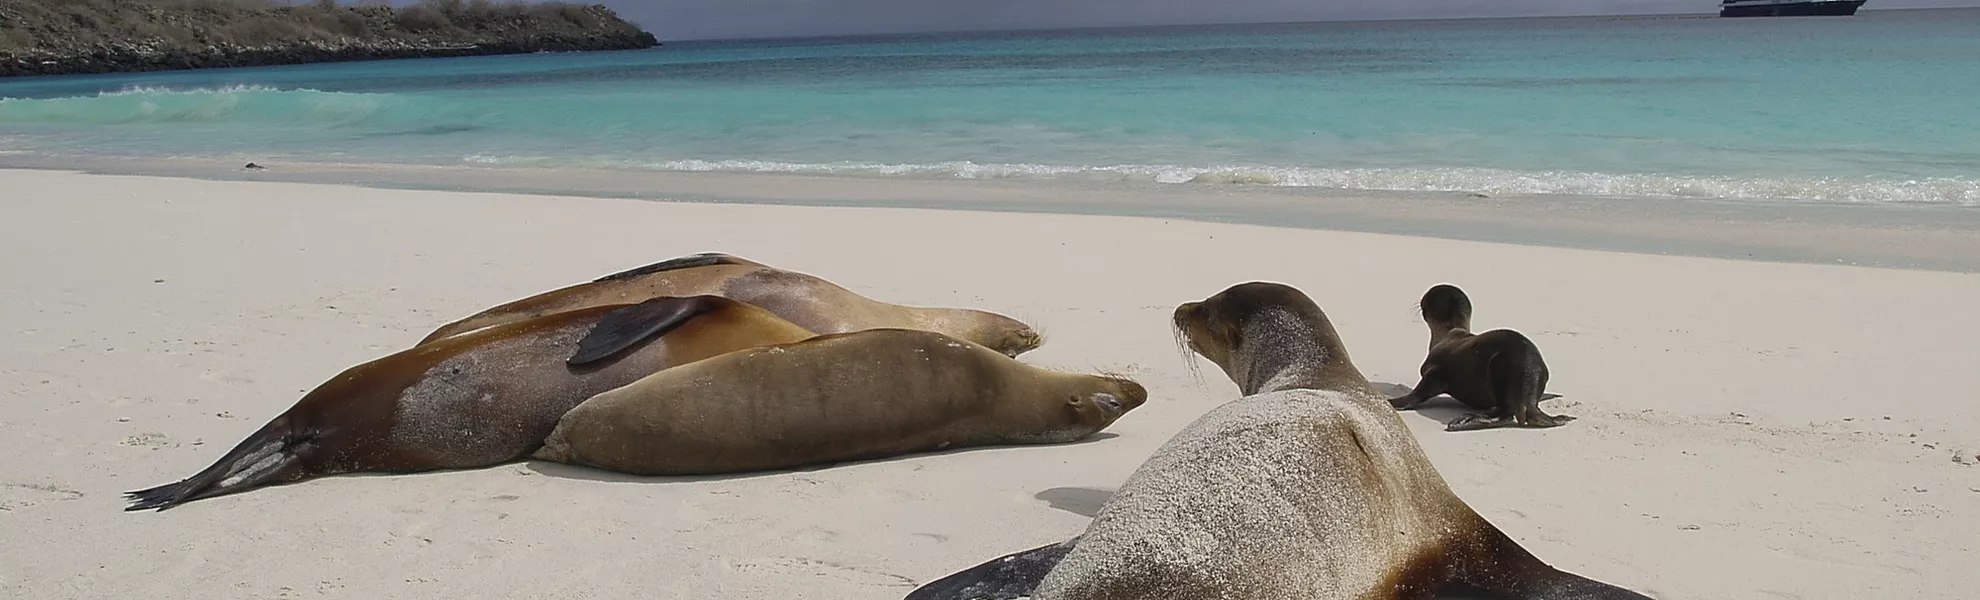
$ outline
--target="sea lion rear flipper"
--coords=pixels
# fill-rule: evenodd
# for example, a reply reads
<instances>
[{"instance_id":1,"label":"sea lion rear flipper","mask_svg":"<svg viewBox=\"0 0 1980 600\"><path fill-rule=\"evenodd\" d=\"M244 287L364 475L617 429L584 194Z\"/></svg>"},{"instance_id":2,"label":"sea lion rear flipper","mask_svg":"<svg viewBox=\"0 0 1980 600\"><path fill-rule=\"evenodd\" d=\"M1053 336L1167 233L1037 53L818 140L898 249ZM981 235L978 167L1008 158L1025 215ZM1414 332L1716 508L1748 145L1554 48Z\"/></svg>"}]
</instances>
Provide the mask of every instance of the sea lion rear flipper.
<instances>
[{"instance_id":1,"label":"sea lion rear flipper","mask_svg":"<svg viewBox=\"0 0 1980 600\"><path fill-rule=\"evenodd\" d=\"M1065 541L1003 556L923 585L910 592L903 600L1009 600L1028 597L1049 572L1073 549L1078 537Z\"/></svg>"},{"instance_id":2,"label":"sea lion rear flipper","mask_svg":"<svg viewBox=\"0 0 1980 600\"><path fill-rule=\"evenodd\" d=\"M212 465L191 477L178 482L125 493L130 503L124 510L133 511L153 509L162 510L191 501L239 492L269 484L296 478L306 448L299 448L295 442L287 417L278 417L246 439Z\"/></svg>"},{"instance_id":3,"label":"sea lion rear flipper","mask_svg":"<svg viewBox=\"0 0 1980 600\"><path fill-rule=\"evenodd\" d=\"M597 361L615 354L644 340L662 335L678 327L697 315L714 310L723 299L704 295L689 297L662 296L609 312L579 341L577 351L567 360L567 364L574 366Z\"/></svg>"},{"instance_id":4,"label":"sea lion rear flipper","mask_svg":"<svg viewBox=\"0 0 1980 600\"><path fill-rule=\"evenodd\" d=\"M708 252L674 258L640 267L604 276L593 281L594 283L629 278L654 273L721 264L753 264L736 257L722 253Z\"/></svg>"},{"instance_id":5,"label":"sea lion rear flipper","mask_svg":"<svg viewBox=\"0 0 1980 600\"><path fill-rule=\"evenodd\" d=\"M1477 561L1460 566L1454 584L1488 593L1490 597L1512 600L1654 600L1644 594L1555 568L1536 557L1494 526L1481 520L1487 556L1473 557Z\"/></svg>"},{"instance_id":6,"label":"sea lion rear flipper","mask_svg":"<svg viewBox=\"0 0 1980 600\"><path fill-rule=\"evenodd\" d=\"M1561 426L1574 418L1566 415L1549 415L1537 405L1546 398L1543 392L1547 375L1536 350L1530 342L1524 342L1517 351L1495 353L1488 359L1487 368L1492 380L1498 407L1493 416L1509 417L1514 424L1526 427L1544 428Z\"/></svg>"}]
</instances>

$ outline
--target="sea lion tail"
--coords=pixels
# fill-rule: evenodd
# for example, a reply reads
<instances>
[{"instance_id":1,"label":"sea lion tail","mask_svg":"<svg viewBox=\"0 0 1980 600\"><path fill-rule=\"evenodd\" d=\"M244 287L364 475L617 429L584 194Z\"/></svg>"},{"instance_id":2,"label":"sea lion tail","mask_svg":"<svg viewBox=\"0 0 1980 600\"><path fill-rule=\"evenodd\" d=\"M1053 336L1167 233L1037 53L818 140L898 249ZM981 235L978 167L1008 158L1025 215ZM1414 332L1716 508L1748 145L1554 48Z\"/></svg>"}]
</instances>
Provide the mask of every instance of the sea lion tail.
<instances>
[{"instance_id":1,"label":"sea lion tail","mask_svg":"<svg viewBox=\"0 0 1980 600\"><path fill-rule=\"evenodd\" d=\"M1078 537L1066 541L1006 555L920 586L909 593L903 600L1010 600L1029 597L1044 577L1075 547Z\"/></svg>"},{"instance_id":2,"label":"sea lion tail","mask_svg":"<svg viewBox=\"0 0 1980 600\"><path fill-rule=\"evenodd\" d=\"M655 273L692 268L725 264L754 264L727 254L716 252L706 252L671 259L607 275L594 280L593 283L624 279Z\"/></svg>"},{"instance_id":3,"label":"sea lion tail","mask_svg":"<svg viewBox=\"0 0 1980 600\"><path fill-rule=\"evenodd\" d=\"M259 487L291 475L301 458L291 440L291 427L285 415L271 421L209 467L182 481L127 493L126 497L132 503L124 510L133 511L152 509L163 510L184 503Z\"/></svg>"}]
</instances>

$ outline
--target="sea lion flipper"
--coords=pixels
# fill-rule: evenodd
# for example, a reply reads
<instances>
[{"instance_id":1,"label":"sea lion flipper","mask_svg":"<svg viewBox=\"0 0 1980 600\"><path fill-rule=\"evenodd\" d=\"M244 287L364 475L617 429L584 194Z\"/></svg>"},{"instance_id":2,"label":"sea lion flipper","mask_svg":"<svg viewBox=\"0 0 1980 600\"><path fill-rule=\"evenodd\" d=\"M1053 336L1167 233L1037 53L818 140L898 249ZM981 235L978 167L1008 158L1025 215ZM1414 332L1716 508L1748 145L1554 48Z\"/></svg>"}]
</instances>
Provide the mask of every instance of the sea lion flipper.
<instances>
[{"instance_id":1,"label":"sea lion flipper","mask_svg":"<svg viewBox=\"0 0 1980 600\"><path fill-rule=\"evenodd\" d=\"M705 252L671 259L604 276L594 280L593 283L623 279L654 273L722 264L749 264L736 257L723 253Z\"/></svg>"},{"instance_id":2,"label":"sea lion flipper","mask_svg":"<svg viewBox=\"0 0 1980 600\"><path fill-rule=\"evenodd\" d=\"M182 481L126 493L126 498L130 503L124 511L156 509L161 511L186 502L234 493L293 478L304 454L309 452L307 444L300 447L286 417L273 420L204 470Z\"/></svg>"},{"instance_id":3,"label":"sea lion flipper","mask_svg":"<svg viewBox=\"0 0 1980 600\"><path fill-rule=\"evenodd\" d=\"M1411 410L1432 398L1444 393L1447 385L1435 367L1424 369L1422 376L1417 385L1411 388L1410 392L1400 397L1390 399L1391 406L1397 410Z\"/></svg>"},{"instance_id":4,"label":"sea lion flipper","mask_svg":"<svg viewBox=\"0 0 1980 600\"><path fill-rule=\"evenodd\" d=\"M566 363L573 366L597 361L615 354L644 340L664 334L680 326L695 316L710 311L721 299L706 295L689 297L662 296L609 312L578 342L578 348Z\"/></svg>"},{"instance_id":5,"label":"sea lion flipper","mask_svg":"<svg viewBox=\"0 0 1980 600\"><path fill-rule=\"evenodd\" d=\"M923 585L910 592L903 600L1010 600L1029 597L1041 580L1075 547L1078 537L1066 541L1006 555Z\"/></svg>"}]
</instances>

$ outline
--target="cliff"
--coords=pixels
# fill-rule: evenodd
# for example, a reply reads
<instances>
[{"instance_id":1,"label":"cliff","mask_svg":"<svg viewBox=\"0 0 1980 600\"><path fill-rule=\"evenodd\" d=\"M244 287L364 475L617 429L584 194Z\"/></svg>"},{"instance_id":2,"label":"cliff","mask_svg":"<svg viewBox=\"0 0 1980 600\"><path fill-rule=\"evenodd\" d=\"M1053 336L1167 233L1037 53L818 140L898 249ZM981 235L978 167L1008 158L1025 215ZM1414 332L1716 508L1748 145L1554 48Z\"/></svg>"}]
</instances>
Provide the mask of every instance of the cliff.
<instances>
[{"instance_id":1,"label":"cliff","mask_svg":"<svg viewBox=\"0 0 1980 600\"><path fill-rule=\"evenodd\" d=\"M484 0L424 0L410 7L394 8L373 0L353 6L325 0L298 5L265 0L0 0L0 76L98 73L279 65L321 62L564 51L641 49L658 45L656 38L602 6L555 2L530 4Z\"/></svg>"}]
</instances>

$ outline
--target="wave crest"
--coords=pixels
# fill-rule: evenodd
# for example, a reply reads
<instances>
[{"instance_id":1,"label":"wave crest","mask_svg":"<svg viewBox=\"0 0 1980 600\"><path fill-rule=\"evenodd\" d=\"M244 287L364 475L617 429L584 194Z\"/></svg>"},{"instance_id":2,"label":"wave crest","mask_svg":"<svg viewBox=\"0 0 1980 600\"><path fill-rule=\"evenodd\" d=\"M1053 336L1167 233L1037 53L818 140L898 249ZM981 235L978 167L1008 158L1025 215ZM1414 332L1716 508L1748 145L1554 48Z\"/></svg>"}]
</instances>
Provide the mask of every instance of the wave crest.
<instances>
[{"instance_id":1,"label":"wave crest","mask_svg":"<svg viewBox=\"0 0 1980 600\"><path fill-rule=\"evenodd\" d=\"M1187 185L1256 185L1360 190L1479 193L1493 195L1564 195L1722 199L1792 200L1846 203L1887 203L1980 206L1980 179L1952 177L1896 180L1867 177L1783 177L1767 178L1595 173L1568 171L1523 171L1475 168L1361 168L1339 169L1250 166L1197 167L1160 165L1066 166L1062 165L956 162L926 163L885 163L869 162L801 163L746 160L681 160L642 164L613 163L612 167L668 171L806 174L832 176L976 179L1051 179L1105 181L1132 181ZM546 158L509 158L477 155L466 160L480 164L545 166Z\"/></svg>"},{"instance_id":2,"label":"wave crest","mask_svg":"<svg viewBox=\"0 0 1980 600\"><path fill-rule=\"evenodd\" d=\"M90 95L53 98L0 98L0 124L54 124L113 125L167 123L261 122L293 126L298 124L328 127L374 124L395 125L459 121L443 106L399 95L319 91L306 88L284 89L262 86L236 86L184 89L137 86Z\"/></svg>"}]
</instances>

